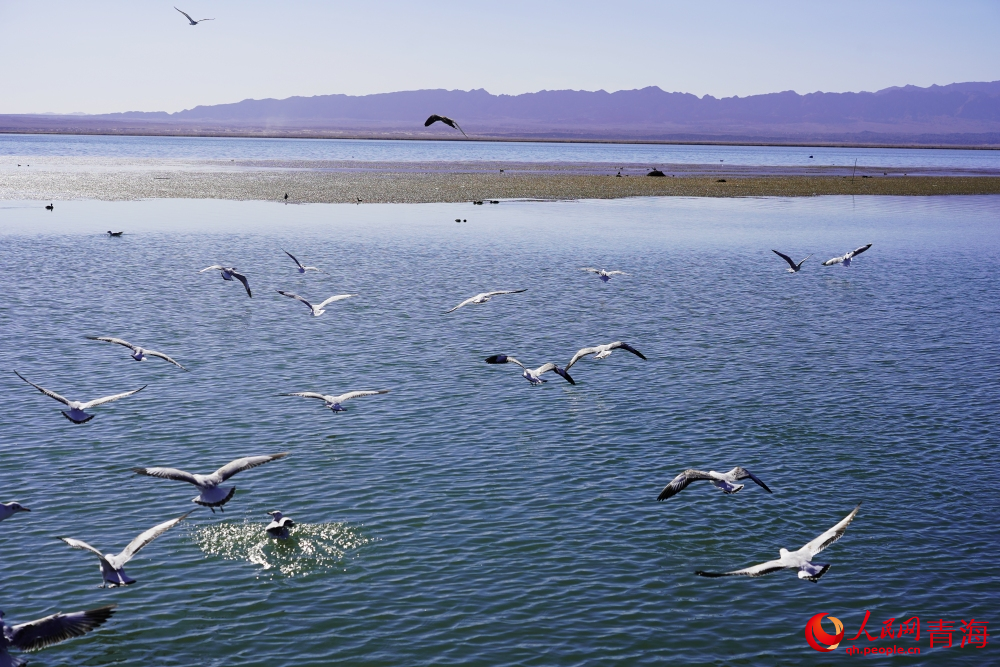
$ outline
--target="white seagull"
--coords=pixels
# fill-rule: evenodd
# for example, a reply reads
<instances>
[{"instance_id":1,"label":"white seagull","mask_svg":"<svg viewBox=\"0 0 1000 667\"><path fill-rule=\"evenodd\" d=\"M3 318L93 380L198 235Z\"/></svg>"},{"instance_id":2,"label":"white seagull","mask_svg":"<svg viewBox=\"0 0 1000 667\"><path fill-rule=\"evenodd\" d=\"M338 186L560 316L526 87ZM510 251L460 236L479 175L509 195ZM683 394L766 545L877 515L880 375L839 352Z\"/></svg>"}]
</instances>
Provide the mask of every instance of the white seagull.
<instances>
[{"instance_id":1,"label":"white seagull","mask_svg":"<svg viewBox=\"0 0 1000 667\"><path fill-rule=\"evenodd\" d=\"M248 457L240 458L229 463L209 475L194 474L172 468L157 467L143 468L138 467L130 469L137 474L179 481L187 482L196 486L200 493L191 502L208 507L214 512L216 507L220 508L232 498L235 492L236 487L220 487L219 485L238 473L287 456L289 452L277 453L279 454Z\"/></svg>"},{"instance_id":2,"label":"white seagull","mask_svg":"<svg viewBox=\"0 0 1000 667\"><path fill-rule=\"evenodd\" d=\"M308 271L314 271L323 272L317 267L309 266L305 266L293 255L287 251L285 251L282 249L284 253L290 257L294 261L297 266L297 269L300 274L305 273Z\"/></svg>"},{"instance_id":3,"label":"white seagull","mask_svg":"<svg viewBox=\"0 0 1000 667\"><path fill-rule=\"evenodd\" d=\"M12 502L8 503L0 503L0 522L10 517L19 512L30 512L31 510L23 506L17 502Z\"/></svg>"},{"instance_id":4,"label":"white seagull","mask_svg":"<svg viewBox=\"0 0 1000 667\"><path fill-rule=\"evenodd\" d=\"M0 610L0 667L18 667L27 665L27 661L9 654L8 649L13 648L28 652L33 652L86 634L105 623L114 613L116 605L109 605L103 607L66 614L58 613L33 621L17 625L7 625L3 620L5 613Z\"/></svg>"},{"instance_id":5,"label":"white seagull","mask_svg":"<svg viewBox=\"0 0 1000 667\"><path fill-rule=\"evenodd\" d=\"M790 268L786 269L790 273L795 273L799 271L806 260L813 256L812 253L797 263L796 263L787 255L776 250L772 249L774 253L783 259L788 263Z\"/></svg>"},{"instance_id":6,"label":"white seagull","mask_svg":"<svg viewBox=\"0 0 1000 667\"><path fill-rule=\"evenodd\" d=\"M114 555L106 555L87 543L77 539L62 537L57 538L63 541L72 548L90 551L98 557L103 580L101 587L112 588L131 585L136 581L124 573L124 567L142 548L187 517L190 512L181 516L159 524L141 534L131 541L121 553Z\"/></svg>"},{"instance_id":7,"label":"white seagull","mask_svg":"<svg viewBox=\"0 0 1000 667\"><path fill-rule=\"evenodd\" d=\"M594 359L603 359L609 356L616 349L623 349L645 360L646 358L642 353L624 342L616 341L611 343L597 346L582 348L575 354L566 366L564 370L568 371L574 364L582 358L589 355L594 354Z\"/></svg>"},{"instance_id":8,"label":"white seagull","mask_svg":"<svg viewBox=\"0 0 1000 667\"><path fill-rule=\"evenodd\" d=\"M779 551L780 558L739 570L721 573L708 572L698 570L695 574L708 577L737 576L758 577L784 569L798 569L798 577L816 583L832 565L821 563L813 563L812 559L826 548L841 538L860 508L860 502L850 514L834 526L796 551L790 552L782 547Z\"/></svg>"},{"instance_id":9,"label":"white seagull","mask_svg":"<svg viewBox=\"0 0 1000 667\"><path fill-rule=\"evenodd\" d=\"M489 364L501 364L512 363L520 366L523 370L522 376L533 385L539 385L548 381L539 377L546 372L553 371L570 383L575 385L575 382L567 372L553 363L547 363L535 369L529 369L522 363L516 359L507 355L499 354L490 356L485 361Z\"/></svg>"},{"instance_id":10,"label":"white seagull","mask_svg":"<svg viewBox=\"0 0 1000 667\"><path fill-rule=\"evenodd\" d=\"M89 336L86 339L112 343L124 346L130 348L132 351L131 357L136 361L146 361L148 357L155 357L163 359L179 367L184 370L187 370L179 363L167 355L157 351L144 348L130 343L122 339L111 337Z\"/></svg>"},{"instance_id":11,"label":"white seagull","mask_svg":"<svg viewBox=\"0 0 1000 667\"><path fill-rule=\"evenodd\" d=\"M735 494L744 488L744 484L738 484L738 480L750 479L770 493L772 492L763 481L749 471L741 467L736 467L725 473L721 473L714 471L705 472L692 469L687 469L673 479L661 492L657 498L658 501L662 501L675 495L687 487L692 481L707 480L727 494Z\"/></svg>"},{"instance_id":12,"label":"white seagull","mask_svg":"<svg viewBox=\"0 0 1000 667\"><path fill-rule=\"evenodd\" d=\"M85 423L92 419L95 415L87 414L85 410L130 396L142 390L149 385L144 385L138 389L97 399L87 402L72 401L54 392L32 383L15 370L15 374L24 381L46 395L68 406L71 409L60 412L70 421L78 424Z\"/></svg>"},{"instance_id":13,"label":"white seagull","mask_svg":"<svg viewBox=\"0 0 1000 667\"><path fill-rule=\"evenodd\" d=\"M872 242L849 252L844 255L839 257L835 257L823 262L822 266L830 266L838 264L841 264L845 267L850 266L853 258L858 255L864 252L872 246Z\"/></svg>"},{"instance_id":14,"label":"white seagull","mask_svg":"<svg viewBox=\"0 0 1000 667\"><path fill-rule=\"evenodd\" d=\"M342 407L342 403L353 398L389 393L389 390L363 390L361 391L354 391L338 395L325 395L315 392L299 392L280 394L284 396L292 396L319 399L325 401L325 407L336 413L347 410Z\"/></svg>"},{"instance_id":15,"label":"white seagull","mask_svg":"<svg viewBox=\"0 0 1000 667\"><path fill-rule=\"evenodd\" d=\"M285 516L279 511L268 512L272 519L265 529L268 535L277 539L287 539L289 536L289 528L295 525L294 521L289 517Z\"/></svg>"},{"instance_id":16,"label":"white seagull","mask_svg":"<svg viewBox=\"0 0 1000 667\"><path fill-rule=\"evenodd\" d=\"M325 313L325 306L335 302L349 298L358 295L350 294L344 294L332 296L317 305L314 305L304 298L296 294L277 289L278 294L300 301L310 308L313 316L317 317Z\"/></svg>"},{"instance_id":17,"label":"white seagull","mask_svg":"<svg viewBox=\"0 0 1000 667\"><path fill-rule=\"evenodd\" d=\"M608 282L612 276L619 275L630 275L627 273L619 270L607 271L604 269L600 269L585 267L580 269L598 275L603 282Z\"/></svg>"},{"instance_id":18,"label":"white seagull","mask_svg":"<svg viewBox=\"0 0 1000 667\"><path fill-rule=\"evenodd\" d=\"M213 265L199 271L201 273L212 270L220 270L222 279L227 281L231 281L235 278L243 284L249 297L253 297L246 276L237 272L235 267L225 267L221 265Z\"/></svg>"},{"instance_id":19,"label":"white seagull","mask_svg":"<svg viewBox=\"0 0 1000 667\"><path fill-rule=\"evenodd\" d=\"M174 8L185 16L188 20L190 25L194 26L201 22L206 21L215 20L214 18L202 19L196 21L191 18L191 16L179 9L175 6Z\"/></svg>"},{"instance_id":20,"label":"white seagull","mask_svg":"<svg viewBox=\"0 0 1000 667\"><path fill-rule=\"evenodd\" d=\"M445 314L450 313L464 306L472 304L484 304L491 300L494 296L519 293L525 292L527 289L520 289L518 290L500 290L483 293L478 294L462 302L453 308L445 312Z\"/></svg>"}]
</instances>

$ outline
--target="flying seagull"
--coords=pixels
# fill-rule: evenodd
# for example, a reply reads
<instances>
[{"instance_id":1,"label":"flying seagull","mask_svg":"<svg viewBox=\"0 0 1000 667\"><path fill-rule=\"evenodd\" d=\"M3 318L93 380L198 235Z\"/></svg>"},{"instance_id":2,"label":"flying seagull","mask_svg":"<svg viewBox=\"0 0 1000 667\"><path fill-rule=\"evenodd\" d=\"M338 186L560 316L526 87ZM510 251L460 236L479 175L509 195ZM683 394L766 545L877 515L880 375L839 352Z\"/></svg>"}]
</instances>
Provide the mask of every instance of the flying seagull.
<instances>
[{"instance_id":1,"label":"flying seagull","mask_svg":"<svg viewBox=\"0 0 1000 667\"><path fill-rule=\"evenodd\" d=\"M58 613L31 622L10 626L3 621L4 613L0 610L0 667L18 667L27 665L27 661L18 658L9 654L8 649L13 648L28 652L33 652L75 637L83 636L106 622L114 612L116 605L109 605L103 607L66 614Z\"/></svg>"},{"instance_id":2,"label":"flying seagull","mask_svg":"<svg viewBox=\"0 0 1000 667\"><path fill-rule=\"evenodd\" d=\"M280 394L284 396L293 396L320 399L325 401L325 407L329 409L335 413L345 411L347 409L342 407L342 403L353 398L389 393L389 390L366 390L349 392L339 395L325 395L314 392L299 392Z\"/></svg>"},{"instance_id":3,"label":"flying seagull","mask_svg":"<svg viewBox=\"0 0 1000 667\"><path fill-rule=\"evenodd\" d=\"M312 310L312 315L317 317L326 312L324 308L331 303L346 299L358 295L346 294L332 296L317 305L314 305L304 298L293 293L280 290L276 290L279 294L299 301L303 303Z\"/></svg>"},{"instance_id":4,"label":"flying seagull","mask_svg":"<svg viewBox=\"0 0 1000 667\"><path fill-rule=\"evenodd\" d=\"M741 467L736 467L726 473L721 473L714 471L705 472L692 469L688 469L675 477L661 492L657 498L658 501L662 501L675 495L684 489L693 481L705 480L709 481L726 494L734 494L744 488L744 484L737 484L738 480L751 479L769 493L773 493L763 481L749 471Z\"/></svg>"},{"instance_id":5,"label":"flying seagull","mask_svg":"<svg viewBox=\"0 0 1000 667\"><path fill-rule=\"evenodd\" d=\"M500 290L477 294L477 295L465 300L453 308L445 312L445 314L450 313L464 306L472 304L484 304L491 300L494 296L519 293L527 291L524 289L520 289L518 290Z\"/></svg>"},{"instance_id":6,"label":"flying seagull","mask_svg":"<svg viewBox=\"0 0 1000 667\"><path fill-rule=\"evenodd\" d=\"M183 14L188 20L190 25L194 26L203 21L215 20L214 18L202 19L196 21L192 19L190 15L183 11L175 7L174 8L179 12Z\"/></svg>"},{"instance_id":7,"label":"flying seagull","mask_svg":"<svg viewBox=\"0 0 1000 667\"><path fill-rule=\"evenodd\" d=\"M832 565L821 563L813 563L812 559L826 548L841 538L859 510L860 502L850 514L834 526L796 551L790 552L782 547L779 551L780 558L739 570L721 573L696 571L695 574L708 577L737 576L758 577L784 569L799 569L798 577L816 583Z\"/></svg>"},{"instance_id":8,"label":"flying seagull","mask_svg":"<svg viewBox=\"0 0 1000 667\"><path fill-rule=\"evenodd\" d=\"M289 528L295 525L294 521L289 517L285 516L279 511L268 512L272 519L265 529L268 535L274 538L283 540L289 538Z\"/></svg>"},{"instance_id":9,"label":"flying seagull","mask_svg":"<svg viewBox=\"0 0 1000 667\"><path fill-rule=\"evenodd\" d=\"M8 503L0 503L0 522L10 517L19 512L30 512L30 509L23 506L17 502L12 502Z\"/></svg>"},{"instance_id":10,"label":"flying seagull","mask_svg":"<svg viewBox=\"0 0 1000 667\"><path fill-rule=\"evenodd\" d=\"M428 127L434 123L440 121L445 124L460 131L467 138L466 134L457 123L457 122L448 117L435 114L430 116L429 116L424 125Z\"/></svg>"},{"instance_id":11,"label":"flying seagull","mask_svg":"<svg viewBox=\"0 0 1000 667\"><path fill-rule=\"evenodd\" d=\"M185 370L186 370L182 365L170 357L160 352L144 348L130 343L122 339L111 337L102 337L88 336L87 339L112 343L121 345L130 348L132 351L131 357L136 361L144 361L151 357L155 357L163 359Z\"/></svg>"},{"instance_id":12,"label":"flying seagull","mask_svg":"<svg viewBox=\"0 0 1000 667\"><path fill-rule=\"evenodd\" d=\"M850 266L852 260L855 256L864 252L872 246L872 243L870 243L849 252L842 256L833 258L823 262L823 266L831 266L837 264L841 264L845 267Z\"/></svg>"},{"instance_id":13,"label":"flying seagull","mask_svg":"<svg viewBox=\"0 0 1000 667\"><path fill-rule=\"evenodd\" d=\"M235 487L220 487L219 485L238 473L287 456L288 452L278 454L240 458L231 462L209 475L194 474L172 468L153 467L149 468L131 468L137 474L191 483L197 487L200 494L191 500L200 505L208 507L214 512L216 507L220 508L232 498L235 492Z\"/></svg>"},{"instance_id":14,"label":"flying seagull","mask_svg":"<svg viewBox=\"0 0 1000 667\"><path fill-rule=\"evenodd\" d=\"M159 524L142 533L130 542L126 548L120 553L115 555L106 555L87 543L77 539L62 537L58 538L74 549L88 550L100 559L100 568L103 579L102 587L112 588L131 585L136 581L124 573L124 567L142 548L187 517L190 512L181 516Z\"/></svg>"},{"instance_id":15,"label":"flying seagull","mask_svg":"<svg viewBox=\"0 0 1000 667\"><path fill-rule=\"evenodd\" d=\"M322 271L316 267L310 266L305 266L293 255L287 251L285 251L282 249L284 253L290 257L294 261L297 266L298 273L305 273L308 271Z\"/></svg>"},{"instance_id":16,"label":"flying seagull","mask_svg":"<svg viewBox=\"0 0 1000 667\"><path fill-rule=\"evenodd\" d=\"M130 396L144 389L148 385L144 385L138 389L97 399L87 402L72 401L54 392L32 383L15 370L15 374L24 381L46 395L68 406L71 409L60 412L69 420L78 424L85 423L92 419L95 415L87 414L85 410Z\"/></svg>"},{"instance_id":17,"label":"flying seagull","mask_svg":"<svg viewBox=\"0 0 1000 667\"><path fill-rule=\"evenodd\" d=\"M575 382L569 374L564 370L552 363L547 363L535 369L528 369L523 363L512 357L501 354L489 356L485 361L489 364L501 364L512 363L520 366L523 370L522 376L533 385L539 385L548 381L540 378L540 376L549 371L554 371L560 376L570 383L575 385Z\"/></svg>"},{"instance_id":18,"label":"flying seagull","mask_svg":"<svg viewBox=\"0 0 1000 667\"><path fill-rule=\"evenodd\" d=\"M565 367L566 371L578 361L582 358L588 355L595 354L594 359L603 359L611 355L612 351L616 349L623 349L645 360L647 358L640 352L626 343L620 341L616 341L611 343L597 346L582 348L576 353Z\"/></svg>"},{"instance_id":19,"label":"flying seagull","mask_svg":"<svg viewBox=\"0 0 1000 667\"><path fill-rule=\"evenodd\" d=\"M246 276L243 275L237 272L235 267L224 267L220 265L213 265L198 272L203 273L212 270L219 270L223 279L227 281L232 281L234 277L243 284L249 297L253 297Z\"/></svg>"},{"instance_id":20,"label":"flying seagull","mask_svg":"<svg viewBox=\"0 0 1000 667\"><path fill-rule=\"evenodd\" d=\"M794 262L791 257L776 250L771 249L774 253L783 259L788 263L790 268L787 271L791 273L795 273L801 270L803 263L813 255L811 254L797 263Z\"/></svg>"},{"instance_id":21,"label":"flying seagull","mask_svg":"<svg viewBox=\"0 0 1000 667\"><path fill-rule=\"evenodd\" d=\"M607 271L604 269L597 269L589 267L585 267L580 269L598 275L603 282L608 282L612 276L619 275L630 275L620 270Z\"/></svg>"}]
</instances>

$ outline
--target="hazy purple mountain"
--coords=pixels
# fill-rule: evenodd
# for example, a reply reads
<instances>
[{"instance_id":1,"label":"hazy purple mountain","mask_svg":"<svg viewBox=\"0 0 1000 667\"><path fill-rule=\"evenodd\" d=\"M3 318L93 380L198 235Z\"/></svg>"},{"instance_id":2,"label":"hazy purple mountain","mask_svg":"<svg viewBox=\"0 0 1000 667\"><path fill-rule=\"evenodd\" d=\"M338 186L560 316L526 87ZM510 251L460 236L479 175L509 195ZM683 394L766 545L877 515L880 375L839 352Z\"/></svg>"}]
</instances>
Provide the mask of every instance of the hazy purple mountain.
<instances>
[{"instance_id":1,"label":"hazy purple mountain","mask_svg":"<svg viewBox=\"0 0 1000 667\"><path fill-rule=\"evenodd\" d=\"M90 124L98 131L129 132L129 128L146 127L157 133L233 134L238 133L313 136L451 137L458 133L439 124L425 129L421 123L431 112L454 117L470 135L486 138L559 138L648 140L825 141L829 142L1000 144L1000 83L962 83L924 88L910 86L889 88L875 92L798 94L792 91L744 97L719 98L666 92L656 87L615 92L559 90L515 95L493 95L485 91L420 90L360 96L336 95L255 100L195 108L177 112L133 112L76 118L76 126ZM50 119L49 128L59 124Z\"/></svg>"}]
</instances>

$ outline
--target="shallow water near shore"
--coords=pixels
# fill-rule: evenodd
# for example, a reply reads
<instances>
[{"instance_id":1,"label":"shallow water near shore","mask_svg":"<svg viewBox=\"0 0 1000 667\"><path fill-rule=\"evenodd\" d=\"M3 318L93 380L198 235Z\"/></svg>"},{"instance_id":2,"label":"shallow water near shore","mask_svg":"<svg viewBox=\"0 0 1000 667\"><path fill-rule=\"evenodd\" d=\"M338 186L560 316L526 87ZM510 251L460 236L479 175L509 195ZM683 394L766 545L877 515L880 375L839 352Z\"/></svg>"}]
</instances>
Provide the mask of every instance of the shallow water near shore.
<instances>
[{"instance_id":1,"label":"shallow water near shore","mask_svg":"<svg viewBox=\"0 0 1000 667\"><path fill-rule=\"evenodd\" d=\"M872 634L889 618L998 621L1000 500L981 476L995 466L1000 409L1000 196L923 198L687 199L396 205L303 205L182 199L123 202L4 202L0 207L0 453L0 501L18 500L34 511L0 522L0 606L11 623L116 602L119 612L98 632L32 656L33 665L373 665L798 664L818 658L802 636L807 619L821 611L842 619L851 638L869 609ZM816 560L833 565L817 585L783 572L757 579L696 577L695 569L728 570L775 558L780 547L796 549L844 517L860 501L862 509L844 537ZM193 486L129 473L130 466L174 466L204 474L239 456L283 451L290 456L233 477L237 492L222 514L195 507ZM138 583L125 589L101 590L96 558L55 540L68 535L115 553L146 528L193 509L190 518L145 548L125 569ZM620 350L603 360L584 359L571 369L575 387L557 378L532 388L513 367L484 364L489 354L510 353L532 366L566 361L582 346L625 340L649 357L646 362ZM734 496L696 484L663 504L655 500L662 487L684 468L727 470L740 464L763 478L774 494L751 484ZM888 639L859 646L920 645L922 656L865 658L869 664L987 664L996 646L932 649L922 640ZM17 379L14 368L36 383L80 401L149 385L135 396L92 409L95 419L77 427L58 414L61 406ZM391 389L386 395L351 400L341 415L282 392ZM124 348L83 339L93 335L117 336L165 352L189 368L187 373L158 359L135 364ZM294 518L300 530L287 544L265 541L266 512L277 508ZM338 293L358 294L315 318L278 288L318 301ZM197 270L215 263L234 265L249 276L253 299L239 285ZM479 291L528 288L445 316L444 311ZM875 244L847 269L819 263L870 241ZM607 284L578 269L587 265L629 272ZM793 276L770 248L811 259ZM300 276L281 248L328 273ZM821 664L845 663L844 643Z\"/></svg>"}]
</instances>

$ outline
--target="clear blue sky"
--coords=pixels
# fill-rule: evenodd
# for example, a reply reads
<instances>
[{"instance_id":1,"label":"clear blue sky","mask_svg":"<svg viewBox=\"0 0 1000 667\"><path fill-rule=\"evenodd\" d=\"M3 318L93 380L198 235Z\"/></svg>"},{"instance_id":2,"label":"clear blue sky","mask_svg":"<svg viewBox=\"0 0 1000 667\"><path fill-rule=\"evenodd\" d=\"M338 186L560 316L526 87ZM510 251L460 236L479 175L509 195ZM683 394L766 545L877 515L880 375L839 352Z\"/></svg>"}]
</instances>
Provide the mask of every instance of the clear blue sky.
<instances>
[{"instance_id":1,"label":"clear blue sky","mask_svg":"<svg viewBox=\"0 0 1000 667\"><path fill-rule=\"evenodd\" d=\"M666 90L725 96L792 90L800 92L872 90L897 85L1000 79L1000 5L999 1L891 2L842 0L827 2L669 2L502 0L451 2L243 0L176 0L176 5L196 18L213 17L217 20L191 27L168 0L0 0L0 113L168 110L254 98L337 93L358 94L427 88L472 89L511 94L548 89L620 90L655 85Z\"/></svg>"}]
</instances>

